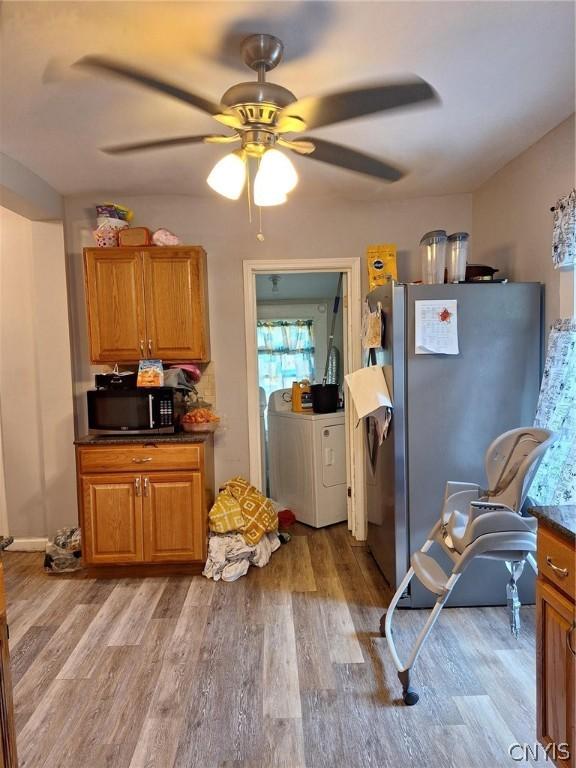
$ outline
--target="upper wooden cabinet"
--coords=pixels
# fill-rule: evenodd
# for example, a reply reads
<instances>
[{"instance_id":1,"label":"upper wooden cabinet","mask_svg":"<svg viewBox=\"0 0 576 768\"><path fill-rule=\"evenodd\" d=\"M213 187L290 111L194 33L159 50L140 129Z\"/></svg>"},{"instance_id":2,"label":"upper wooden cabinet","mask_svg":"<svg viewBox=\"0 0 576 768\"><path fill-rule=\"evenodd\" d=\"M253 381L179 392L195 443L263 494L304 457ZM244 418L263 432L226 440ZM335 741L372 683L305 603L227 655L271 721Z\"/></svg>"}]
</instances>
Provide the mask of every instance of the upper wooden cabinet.
<instances>
[{"instance_id":1,"label":"upper wooden cabinet","mask_svg":"<svg viewBox=\"0 0 576 768\"><path fill-rule=\"evenodd\" d=\"M157 358L168 361L210 361L206 266L206 254L200 246L178 246L178 247L89 249L84 250L86 290L91 361L95 363L110 362L133 362L143 358Z\"/></svg>"},{"instance_id":2,"label":"upper wooden cabinet","mask_svg":"<svg viewBox=\"0 0 576 768\"><path fill-rule=\"evenodd\" d=\"M145 356L146 326L144 307L143 276L143 261L141 252L124 249L85 249L85 276L90 344L90 355L92 362L136 361Z\"/></svg>"}]
</instances>

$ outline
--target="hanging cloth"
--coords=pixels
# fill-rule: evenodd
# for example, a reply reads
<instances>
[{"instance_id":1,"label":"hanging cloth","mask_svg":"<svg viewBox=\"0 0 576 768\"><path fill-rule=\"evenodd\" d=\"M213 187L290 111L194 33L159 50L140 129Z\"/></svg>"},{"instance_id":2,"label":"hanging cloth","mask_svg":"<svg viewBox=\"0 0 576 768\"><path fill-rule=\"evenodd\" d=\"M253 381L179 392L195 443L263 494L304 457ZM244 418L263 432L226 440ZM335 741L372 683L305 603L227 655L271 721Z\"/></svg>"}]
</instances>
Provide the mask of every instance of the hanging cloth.
<instances>
[{"instance_id":1,"label":"hanging cloth","mask_svg":"<svg viewBox=\"0 0 576 768\"><path fill-rule=\"evenodd\" d=\"M541 505L576 504L576 319L566 319L555 321L549 336L547 357L544 370L534 426L549 429L558 435L556 442L549 447L538 468L530 487L530 496Z\"/></svg>"},{"instance_id":2,"label":"hanging cloth","mask_svg":"<svg viewBox=\"0 0 576 768\"><path fill-rule=\"evenodd\" d=\"M569 267L576 265L576 188L571 193L559 199L553 209L553 234L552 257L555 268Z\"/></svg>"}]
</instances>

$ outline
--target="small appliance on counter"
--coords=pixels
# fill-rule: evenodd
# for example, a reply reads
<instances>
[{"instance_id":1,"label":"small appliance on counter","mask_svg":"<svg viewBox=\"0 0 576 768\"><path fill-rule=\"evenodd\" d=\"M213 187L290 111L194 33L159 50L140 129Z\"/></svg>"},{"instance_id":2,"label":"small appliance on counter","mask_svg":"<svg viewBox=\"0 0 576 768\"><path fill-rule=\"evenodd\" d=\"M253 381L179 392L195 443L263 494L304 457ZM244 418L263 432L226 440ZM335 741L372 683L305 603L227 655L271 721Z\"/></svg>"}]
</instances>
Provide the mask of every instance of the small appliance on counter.
<instances>
[{"instance_id":1,"label":"small appliance on counter","mask_svg":"<svg viewBox=\"0 0 576 768\"><path fill-rule=\"evenodd\" d=\"M95 435L122 435L174 433L174 390L169 387L147 387L145 388L112 388L91 390L87 391L88 419L89 433Z\"/></svg>"}]
</instances>

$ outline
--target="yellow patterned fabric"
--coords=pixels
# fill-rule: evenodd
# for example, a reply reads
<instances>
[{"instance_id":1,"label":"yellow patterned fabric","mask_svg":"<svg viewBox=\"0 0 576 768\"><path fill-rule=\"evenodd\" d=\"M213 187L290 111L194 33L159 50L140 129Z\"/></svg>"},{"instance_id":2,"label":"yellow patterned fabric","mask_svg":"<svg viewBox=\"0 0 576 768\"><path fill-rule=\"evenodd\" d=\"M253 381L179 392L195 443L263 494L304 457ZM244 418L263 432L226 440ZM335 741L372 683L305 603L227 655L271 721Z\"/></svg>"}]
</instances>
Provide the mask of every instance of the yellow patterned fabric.
<instances>
[{"instance_id":1,"label":"yellow patterned fabric","mask_svg":"<svg viewBox=\"0 0 576 768\"><path fill-rule=\"evenodd\" d=\"M278 520L276 511L271 501L242 477L237 477L227 483L217 498L209 514L210 524L210 529L217 533L223 533L235 531L242 533L246 542L251 545L257 544L265 533L276 531L278 526Z\"/></svg>"},{"instance_id":2,"label":"yellow patterned fabric","mask_svg":"<svg viewBox=\"0 0 576 768\"><path fill-rule=\"evenodd\" d=\"M243 531L244 521L241 508L238 502L226 488L220 492L211 509L209 515L210 530L217 533L225 533L239 531Z\"/></svg>"}]
</instances>

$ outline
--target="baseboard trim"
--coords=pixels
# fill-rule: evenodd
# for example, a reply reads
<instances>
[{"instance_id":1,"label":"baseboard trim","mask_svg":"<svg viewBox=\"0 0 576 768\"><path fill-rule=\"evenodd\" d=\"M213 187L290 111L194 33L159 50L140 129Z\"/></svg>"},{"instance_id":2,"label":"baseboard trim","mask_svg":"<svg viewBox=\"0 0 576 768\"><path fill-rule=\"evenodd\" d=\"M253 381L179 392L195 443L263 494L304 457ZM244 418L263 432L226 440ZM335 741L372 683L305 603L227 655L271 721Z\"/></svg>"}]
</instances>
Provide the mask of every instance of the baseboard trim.
<instances>
[{"instance_id":1,"label":"baseboard trim","mask_svg":"<svg viewBox=\"0 0 576 768\"><path fill-rule=\"evenodd\" d=\"M15 538L13 543L8 547L6 551L14 551L29 552L40 551L44 552L48 541L47 537L39 537L37 538Z\"/></svg>"}]
</instances>

